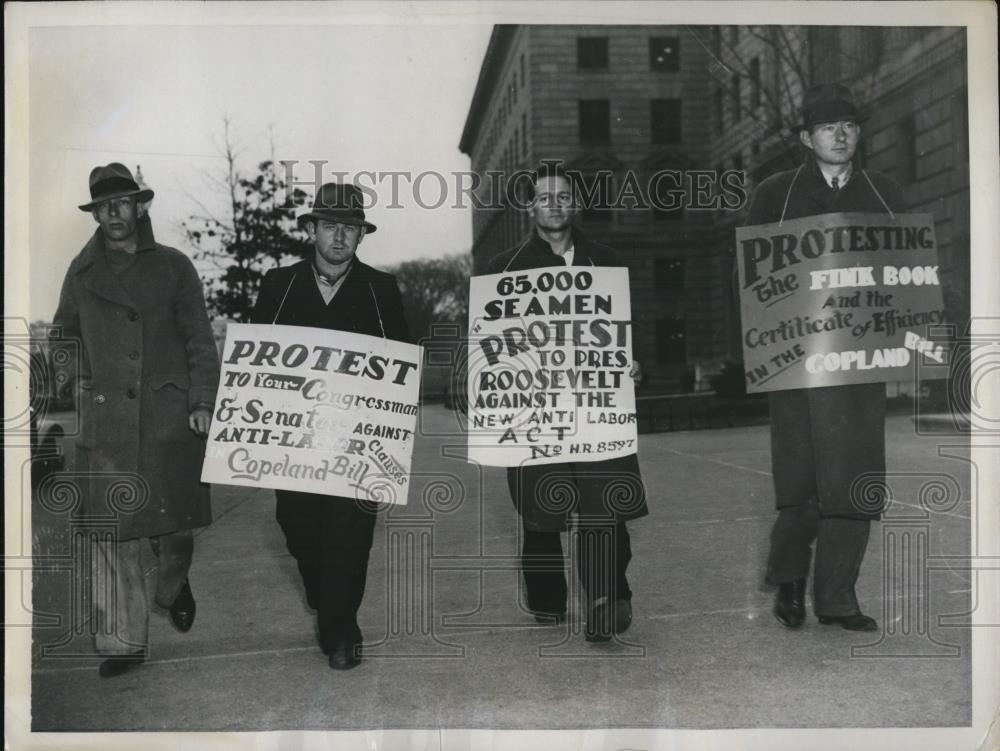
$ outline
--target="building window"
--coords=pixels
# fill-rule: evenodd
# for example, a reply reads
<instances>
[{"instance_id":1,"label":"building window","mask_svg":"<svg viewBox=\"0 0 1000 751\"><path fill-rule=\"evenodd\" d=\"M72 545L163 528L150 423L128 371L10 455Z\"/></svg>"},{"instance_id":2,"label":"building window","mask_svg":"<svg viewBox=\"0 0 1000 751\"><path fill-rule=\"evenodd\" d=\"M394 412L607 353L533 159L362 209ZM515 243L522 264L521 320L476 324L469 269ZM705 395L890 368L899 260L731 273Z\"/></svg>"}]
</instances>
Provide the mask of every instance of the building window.
<instances>
[{"instance_id":1,"label":"building window","mask_svg":"<svg viewBox=\"0 0 1000 751\"><path fill-rule=\"evenodd\" d=\"M654 264L654 287L656 291L684 291L684 281L685 263L683 259L655 259Z\"/></svg>"},{"instance_id":2,"label":"building window","mask_svg":"<svg viewBox=\"0 0 1000 751\"><path fill-rule=\"evenodd\" d=\"M679 46L679 37L656 37L649 40L650 71L678 72L680 67Z\"/></svg>"},{"instance_id":3,"label":"building window","mask_svg":"<svg viewBox=\"0 0 1000 751\"><path fill-rule=\"evenodd\" d=\"M657 206L653 206L653 213L654 221L659 222L676 222L683 221L685 217L684 208L665 209ZM668 201L663 201L663 203L668 203Z\"/></svg>"},{"instance_id":4,"label":"building window","mask_svg":"<svg viewBox=\"0 0 1000 751\"><path fill-rule=\"evenodd\" d=\"M917 169L918 155L916 145L916 124L914 115L908 115L897 122L896 129L896 151L895 168L901 180L907 182L914 182L917 178Z\"/></svg>"},{"instance_id":5,"label":"building window","mask_svg":"<svg viewBox=\"0 0 1000 751\"><path fill-rule=\"evenodd\" d=\"M610 144L610 105L608 100L604 99L579 100L579 130L581 142L595 144Z\"/></svg>"},{"instance_id":6,"label":"building window","mask_svg":"<svg viewBox=\"0 0 1000 751\"><path fill-rule=\"evenodd\" d=\"M722 89L716 89L714 93L714 122L716 135L721 135L724 129L724 95Z\"/></svg>"},{"instance_id":7,"label":"building window","mask_svg":"<svg viewBox=\"0 0 1000 751\"><path fill-rule=\"evenodd\" d=\"M731 93L733 117L733 123L736 124L742 119L742 110L740 77L739 74L734 74L731 79Z\"/></svg>"},{"instance_id":8,"label":"building window","mask_svg":"<svg viewBox=\"0 0 1000 751\"><path fill-rule=\"evenodd\" d=\"M751 111L756 111L761 103L761 82L760 59L756 57L751 60L749 67L750 89L750 105Z\"/></svg>"},{"instance_id":9,"label":"building window","mask_svg":"<svg viewBox=\"0 0 1000 751\"><path fill-rule=\"evenodd\" d=\"M969 128L968 105L968 92L965 86L961 90L954 94L952 99L955 116L954 126L957 132L957 138L955 139L955 144L961 156L967 157L969 153Z\"/></svg>"},{"instance_id":10,"label":"building window","mask_svg":"<svg viewBox=\"0 0 1000 751\"><path fill-rule=\"evenodd\" d=\"M612 192L612 172L605 170L587 175L577 176L576 183L577 194L581 203L581 215L584 222L597 223L610 223L612 219L612 211L610 207Z\"/></svg>"},{"instance_id":11,"label":"building window","mask_svg":"<svg viewBox=\"0 0 1000 751\"><path fill-rule=\"evenodd\" d=\"M656 322L656 350L657 362L679 364L686 362L687 357L686 346L686 322L682 319L661 319Z\"/></svg>"},{"instance_id":12,"label":"building window","mask_svg":"<svg viewBox=\"0 0 1000 751\"><path fill-rule=\"evenodd\" d=\"M656 99L651 101L651 124L650 128L652 144L676 144L682 141L681 99Z\"/></svg>"},{"instance_id":13,"label":"building window","mask_svg":"<svg viewBox=\"0 0 1000 751\"><path fill-rule=\"evenodd\" d=\"M528 159L528 138L527 117L527 113L522 113L522 126L521 130L522 144L522 153L524 158Z\"/></svg>"},{"instance_id":14,"label":"building window","mask_svg":"<svg viewBox=\"0 0 1000 751\"><path fill-rule=\"evenodd\" d=\"M578 70L607 70L609 66L608 37L583 37L577 39L577 56Z\"/></svg>"}]
</instances>

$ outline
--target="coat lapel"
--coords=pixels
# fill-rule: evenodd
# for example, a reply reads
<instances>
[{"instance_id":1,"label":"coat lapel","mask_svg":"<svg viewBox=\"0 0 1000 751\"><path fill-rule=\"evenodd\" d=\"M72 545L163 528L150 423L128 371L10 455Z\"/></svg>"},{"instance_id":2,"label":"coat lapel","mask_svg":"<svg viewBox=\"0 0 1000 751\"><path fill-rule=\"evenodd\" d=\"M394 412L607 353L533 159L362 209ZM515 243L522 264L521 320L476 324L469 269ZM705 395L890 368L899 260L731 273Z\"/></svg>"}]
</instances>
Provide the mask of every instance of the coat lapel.
<instances>
[{"instance_id":1,"label":"coat lapel","mask_svg":"<svg viewBox=\"0 0 1000 751\"><path fill-rule=\"evenodd\" d=\"M99 228L81 252L82 261L78 272L84 287L99 297L118 304L129 307L135 307L134 302L119 281L108 264L104 256L103 237Z\"/></svg>"}]
</instances>

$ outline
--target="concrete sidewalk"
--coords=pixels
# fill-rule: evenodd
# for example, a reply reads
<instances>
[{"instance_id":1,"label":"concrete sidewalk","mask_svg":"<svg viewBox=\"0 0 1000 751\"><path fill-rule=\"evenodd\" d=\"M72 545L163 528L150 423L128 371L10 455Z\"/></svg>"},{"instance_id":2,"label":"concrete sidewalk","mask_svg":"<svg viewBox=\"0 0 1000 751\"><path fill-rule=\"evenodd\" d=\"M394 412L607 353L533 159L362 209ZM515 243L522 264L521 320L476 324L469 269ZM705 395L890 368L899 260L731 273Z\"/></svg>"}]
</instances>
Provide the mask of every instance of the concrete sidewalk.
<instances>
[{"instance_id":1,"label":"concrete sidewalk","mask_svg":"<svg viewBox=\"0 0 1000 751\"><path fill-rule=\"evenodd\" d=\"M651 516L631 524L634 558L628 575L634 592L635 623L618 644L586 644L579 613L565 626L540 627L518 606L517 523L502 470L468 465L457 415L432 405L422 412L409 505L388 510L378 523L361 619L368 654L362 666L347 673L332 671L316 645L314 620L276 522L272 492L223 487L214 489L216 521L199 533L191 582L200 609L192 632L180 635L159 612L151 624L151 658L144 666L114 679L100 679L86 617L59 611L57 624L34 626L33 730L277 730L281 729L678 727L683 728L954 726L971 722L969 610L970 574L940 557L969 554L970 498L967 439L918 436L908 418L889 418L887 445L894 505L874 530L858 589L863 608L883 625L882 633L858 634L820 625L812 616L799 631L784 630L769 613L774 594L761 584L769 530L774 515L767 426L640 437L640 458L650 497ZM63 573L36 573L35 609L67 609L74 577ZM54 528L68 523L65 516L45 519Z\"/></svg>"}]
</instances>

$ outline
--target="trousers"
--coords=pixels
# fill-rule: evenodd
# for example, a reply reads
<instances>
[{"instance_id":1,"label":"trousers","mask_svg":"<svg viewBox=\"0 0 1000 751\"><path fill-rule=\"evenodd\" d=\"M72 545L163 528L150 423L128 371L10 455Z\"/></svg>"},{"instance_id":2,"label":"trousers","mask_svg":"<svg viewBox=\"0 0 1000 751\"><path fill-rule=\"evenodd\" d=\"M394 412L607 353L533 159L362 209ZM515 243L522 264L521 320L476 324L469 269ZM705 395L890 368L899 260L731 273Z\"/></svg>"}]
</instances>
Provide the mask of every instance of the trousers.
<instances>
[{"instance_id":1,"label":"trousers","mask_svg":"<svg viewBox=\"0 0 1000 751\"><path fill-rule=\"evenodd\" d=\"M115 541L102 540L95 544L92 558L93 598L97 613L95 640L97 651L104 655L117 655L148 649L149 606L141 561L142 546L149 543L158 559L154 596L155 604L167 609L173 604L187 579L193 557L194 541L192 530L181 531L154 537Z\"/></svg>"},{"instance_id":2,"label":"trousers","mask_svg":"<svg viewBox=\"0 0 1000 751\"><path fill-rule=\"evenodd\" d=\"M605 598L631 600L632 594L626 575L627 568L632 557L630 538L625 522L608 519L597 521L579 518L570 530L571 547L576 548L575 561L588 612ZM567 587L560 533L556 531L537 532L529 529L522 524L521 568L525 584L527 607L532 612L546 614L565 613L567 605Z\"/></svg>"},{"instance_id":3,"label":"trousers","mask_svg":"<svg viewBox=\"0 0 1000 751\"><path fill-rule=\"evenodd\" d=\"M812 498L800 505L782 508L772 528L767 569L767 583L774 585L807 578L809 572L812 541L816 541L815 569L813 583L815 611L817 615L832 616L854 615L861 612L855 592L855 586L870 535L870 521L861 519L820 516L817 498Z\"/></svg>"},{"instance_id":4,"label":"trousers","mask_svg":"<svg viewBox=\"0 0 1000 751\"><path fill-rule=\"evenodd\" d=\"M327 654L335 650L339 642L361 644L364 638L356 618L365 590L370 550L373 542L376 514L370 510L359 508L352 499L277 490L276 518L286 538L287 548L295 560L302 580L308 605L317 612L320 647Z\"/></svg>"}]
</instances>

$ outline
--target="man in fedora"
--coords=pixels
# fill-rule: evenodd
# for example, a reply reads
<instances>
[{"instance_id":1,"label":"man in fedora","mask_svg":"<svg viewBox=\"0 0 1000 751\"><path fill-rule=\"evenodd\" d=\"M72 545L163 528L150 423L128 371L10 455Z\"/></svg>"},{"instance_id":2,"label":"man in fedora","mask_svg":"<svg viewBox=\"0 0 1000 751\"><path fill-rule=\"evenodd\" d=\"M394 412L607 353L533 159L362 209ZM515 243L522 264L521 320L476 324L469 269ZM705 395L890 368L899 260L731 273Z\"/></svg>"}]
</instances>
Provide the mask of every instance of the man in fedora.
<instances>
[{"instance_id":1,"label":"man in fedora","mask_svg":"<svg viewBox=\"0 0 1000 751\"><path fill-rule=\"evenodd\" d=\"M410 338L395 277L372 268L355 257L358 247L366 235L375 232L376 226L366 220L362 192L352 184L327 183L321 186L311 211L297 217L299 226L305 229L314 250L313 256L293 265L270 270L263 278L251 322L304 326L357 333L407 342ZM277 490L276 516L301 575L308 605L317 611L320 646L333 669L346 670L359 665L363 638L357 619L365 588L369 555L373 540L376 510L364 502L350 498Z\"/></svg>"},{"instance_id":2,"label":"man in fedora","mask_svg":"<svg viewBox=\"0 0 1000 751\"><path fill-rule=\"evenodd\" d=\"M90 201L78 207L93 216L99 227L68 268L54 320L64 338L79 339L83 357L69 375L76 382L81 425L76 447L76 473L88 478L81 492L86 515L114 519L115 538L98 542L93 553L94 595L99 617L95 646L106 658L100 666L100 676L113 677L143 662L148 652L148 609L140 554L147 540L159 558L153 600L168 611L176 629L187 632L195 619L195 602L187 579L193 552L193 529L212 522L208 487L200 483L204 446L219 376L219 361L198 275L187 255L155 242L146 208L154 192L139 186L126 166L114 163L94 168L90 175Z\"/></svg>"},{"instance_id":3,"label":"man in fedora","mask_svg":"<svg viewBox=\"0 0 1000 751\"><path fill-rule=\"evenodd\" d=\"M885 384L875 383L788 390L770 393L772 467L778 515L773 527L767 569L767 583L779 586L773 613L785 627L799 628L805 620L805 587L810 565L811 543L816 540L813 588L815 611L821 623L859 631L877 630L876 620L862 613L854 589L869 538L870 522L881 514L870 502L859 502L851 488L856 478L885 479ZM838 84L821 84L805 92L801 124L795 128L807 156L800 168L771 176L758 186L749 205L748 226L824 214L845 212L892 213L904 209L900 188L888 176L862 168L855 159L864 118L847 88Z\"/></svg>"}]
</instances>

